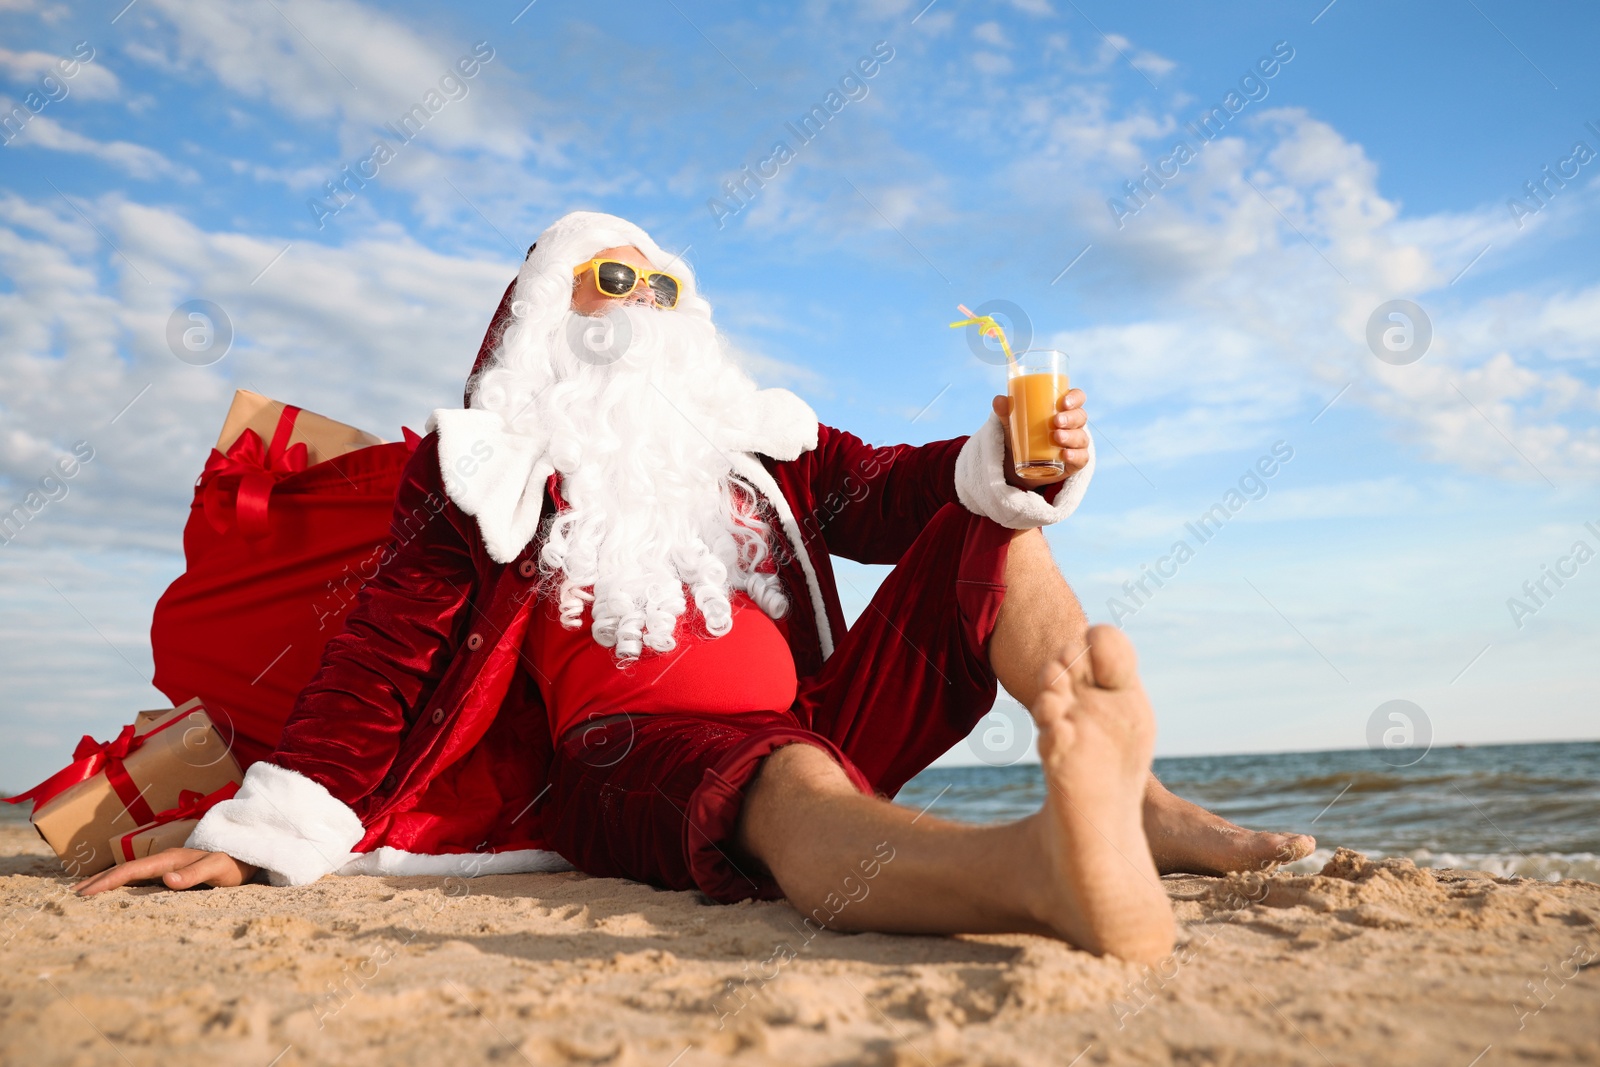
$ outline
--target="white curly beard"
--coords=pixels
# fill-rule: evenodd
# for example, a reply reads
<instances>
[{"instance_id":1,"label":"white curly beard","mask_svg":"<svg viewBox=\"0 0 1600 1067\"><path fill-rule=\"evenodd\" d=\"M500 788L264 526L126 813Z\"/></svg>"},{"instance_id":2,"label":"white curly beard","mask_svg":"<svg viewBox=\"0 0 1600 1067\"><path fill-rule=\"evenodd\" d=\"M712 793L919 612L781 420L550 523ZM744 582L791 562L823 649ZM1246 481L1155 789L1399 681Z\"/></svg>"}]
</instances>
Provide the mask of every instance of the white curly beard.
<instances>
[{"instance_id":1,"label":"white curly beard","mask_svg":"<svg viewBox=\"0 0 1600 1067\"><path fill-rule=\"evenodd\" d=\"M687 611L685 587L714 638L732 628L731 592L742 590L770 617L780 618L789 608L780 580L767 569L769 524L755 511L756 492L732 473L730 456L711 443L755 409L756 385L725 356L708 316L642 307L614 309L604 321L566 312L536 317L523 314L507 331L495 362L474 385L472 407L501 412L509 428L541 438L558 473L565 508L546 520L539 562L546 589L556 594L563 626L577 628L587 604L593 613L592 636L625 663L648 647L660 653L675 648L677 619ZM619 357L590 349L608 326L632 335Z\"/></svg>"}]
</instances>

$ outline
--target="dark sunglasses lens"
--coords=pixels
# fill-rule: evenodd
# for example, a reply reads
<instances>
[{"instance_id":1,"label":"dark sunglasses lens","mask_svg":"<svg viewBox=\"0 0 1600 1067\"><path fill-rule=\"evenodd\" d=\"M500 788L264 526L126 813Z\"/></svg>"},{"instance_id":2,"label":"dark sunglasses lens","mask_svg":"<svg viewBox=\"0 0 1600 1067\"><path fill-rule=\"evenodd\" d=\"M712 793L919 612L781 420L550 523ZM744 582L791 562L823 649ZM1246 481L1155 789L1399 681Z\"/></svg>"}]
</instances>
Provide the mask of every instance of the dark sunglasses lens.
<instances>
[{"instance_id":1,"label":"dark sunglasses lens","mask_svg":"<svg viewBox=\"0 0 1600 1067\"><path fill-rule=\"evenodd\" d=\"M600 264L598 268L598 285L602 292L614 296L622 296L632 291L637 281L637 274L633 267L621 263L609 262Z\"/></svg>"},{"instance_id":2,"label":"dark sunglasses lens","mask_svg":"<svg viewBox=\"0 0 1600 1067\"><path fill-rule=\"evenodd\" d=\"M667 308L674 307L679 297L679 288L677 282L672 278L663 274L657 274L650 277L650 284L655 294L658 305Z\"/></svg>"}]
</instances>

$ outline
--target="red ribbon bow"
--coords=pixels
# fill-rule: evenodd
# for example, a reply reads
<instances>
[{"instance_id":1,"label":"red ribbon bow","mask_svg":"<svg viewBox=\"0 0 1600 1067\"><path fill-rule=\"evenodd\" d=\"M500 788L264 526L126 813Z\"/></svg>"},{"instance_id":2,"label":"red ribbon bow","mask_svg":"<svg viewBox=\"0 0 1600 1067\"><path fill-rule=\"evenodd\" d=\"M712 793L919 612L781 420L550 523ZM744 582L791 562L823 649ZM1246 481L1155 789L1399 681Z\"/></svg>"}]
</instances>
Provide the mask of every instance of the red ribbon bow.
<instances>
[{"instance_id":1,"label":"red ribbon bow","mask_svg":"<svg viewBox=\"0 0 1600 1067\"><path fill-rule=\"evenodd\" d=\"M121 765L127 756L141 747L149 735L135 735L133 723L123 727L118 736L109 742L96 741L91 735L84 735L74 749L74 762L26 792L5 799L8 804L32 800L35 812L42 808L67 789L104 771L136 822L149 821L138 816L154 817Z\"/></svg>"},{"instance_id":2,"label":"red ribbon bow","mask_svg":"<svg viewBox=\"0 0 1600 1067\"><path fill-rule=\"evenodd\" d=\"M64 791L103 772L137 827L155 820L156 816L124 767L124 761L156 734L189 721L200 708L185 715L175 716L142 734L135 734L136 724L126 724L112 741L101 742L85 734L75 747L71 764L24 793L3 799L9 804L32 800L35 814Z\"/></svg>"},{"instance_id":3,"label":"red ribbon bow","mask_svg":"<svg viewBox=\"0 0 1600 1067\"><path fill-rule=\"evenodd\" d=\"M268 511L272 490L277 482L308 467L308 453L305 443L288 444L300 408L286 404L279 418L270 446L264 445L259 434L247 427L225 453L212 449L198 482L207 519L218 534L228 530L230 506L240 530L249 541L259 540L269 533Z\"/></svg>"},{"instance_id":4,"label":"red ribbon bow","mask_svg":"<svg viewBox=\"0 0 1600 1067\"><path fill-rule=\"evenodd\" d=\"M195 790L181 789L177 806L154 815L150 821L133 832L151 828L149 824L163 824L184 819L199 818L221 801L233 798L240 787L239 783L230 782L209 794L202 793Z\"/></svg>"},{"instance_id":5,"label":"red ribbon bow","mask_svg":"<svg viewBox=\"0 0 1600 1067\"><path fill-rule=\"evenodd\" d=\"M180 790L178 805L155 815L148 822L125 834L118 841L125 860L134 860L132 843L135 836L157 825L162 825L181 820L200 818L216 804L234 797L240 787L239 783L231 782L209 794L185 789Z\"/></svg>"}]
</instances>

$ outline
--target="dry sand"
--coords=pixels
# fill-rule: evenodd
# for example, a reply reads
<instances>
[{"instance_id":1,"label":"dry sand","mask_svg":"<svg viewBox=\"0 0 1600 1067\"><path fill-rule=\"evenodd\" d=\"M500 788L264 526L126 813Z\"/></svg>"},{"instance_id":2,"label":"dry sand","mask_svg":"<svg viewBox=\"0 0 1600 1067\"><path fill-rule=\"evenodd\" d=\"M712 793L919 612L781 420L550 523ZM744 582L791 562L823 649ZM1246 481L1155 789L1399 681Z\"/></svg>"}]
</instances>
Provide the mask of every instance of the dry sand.
<instances>
[{"instance_id":1,"label":"dry sand","mask_svg":"<svg viewBox=\"0 0 1600 1067\"><path fill-rule=\"evenodd\" d=\"M1321 875L1166 879L1189 945L1160 974L1092 956L1031 936L944 938L819 934L807 943L796 912L784 904L706 905L695 895L572 874L500 876L448 883L438 878L330 878L300 890L257 886L179 893L139 887L79 900L28 826L0 826L0 1058L7 1064L593 1064L693 1067L699 1064L1169 1064L1415 1064L1600 1063L1600 885L1509 881L1471 872L1433 872L1341 851ZM773 953L780 942L796 950L792 962Z\"/></svg>"}]
</instances>

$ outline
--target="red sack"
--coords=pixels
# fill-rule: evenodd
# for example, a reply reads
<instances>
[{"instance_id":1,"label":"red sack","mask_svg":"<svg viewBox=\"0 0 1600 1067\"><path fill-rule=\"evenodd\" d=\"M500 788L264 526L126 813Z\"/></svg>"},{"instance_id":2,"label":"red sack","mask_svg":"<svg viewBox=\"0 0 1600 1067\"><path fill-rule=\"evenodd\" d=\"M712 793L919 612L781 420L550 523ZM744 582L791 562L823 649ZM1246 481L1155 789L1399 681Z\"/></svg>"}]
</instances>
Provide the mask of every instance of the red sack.
<instances>
[{"instance_id":1,"label":"red sack","mask_svg":"<svg viewBox=\"0 0 1600 1067\"><path fill-rule=\"evenodd\" d=\"M270 444L247 428L225 453L214 449L199 480L184 533L185 573L170 585L155 607L151 633L155 665L154 685L177 705L199 696L243 769L274 750L296 697L318 669L324 644L340 630L366 575L370 577L390 535L390 516L401 473L418 439L407 430L405 442L365 447L307 467L305 445L288 446L298 409L285 406Z\"/></svg>"}]
</instances>

